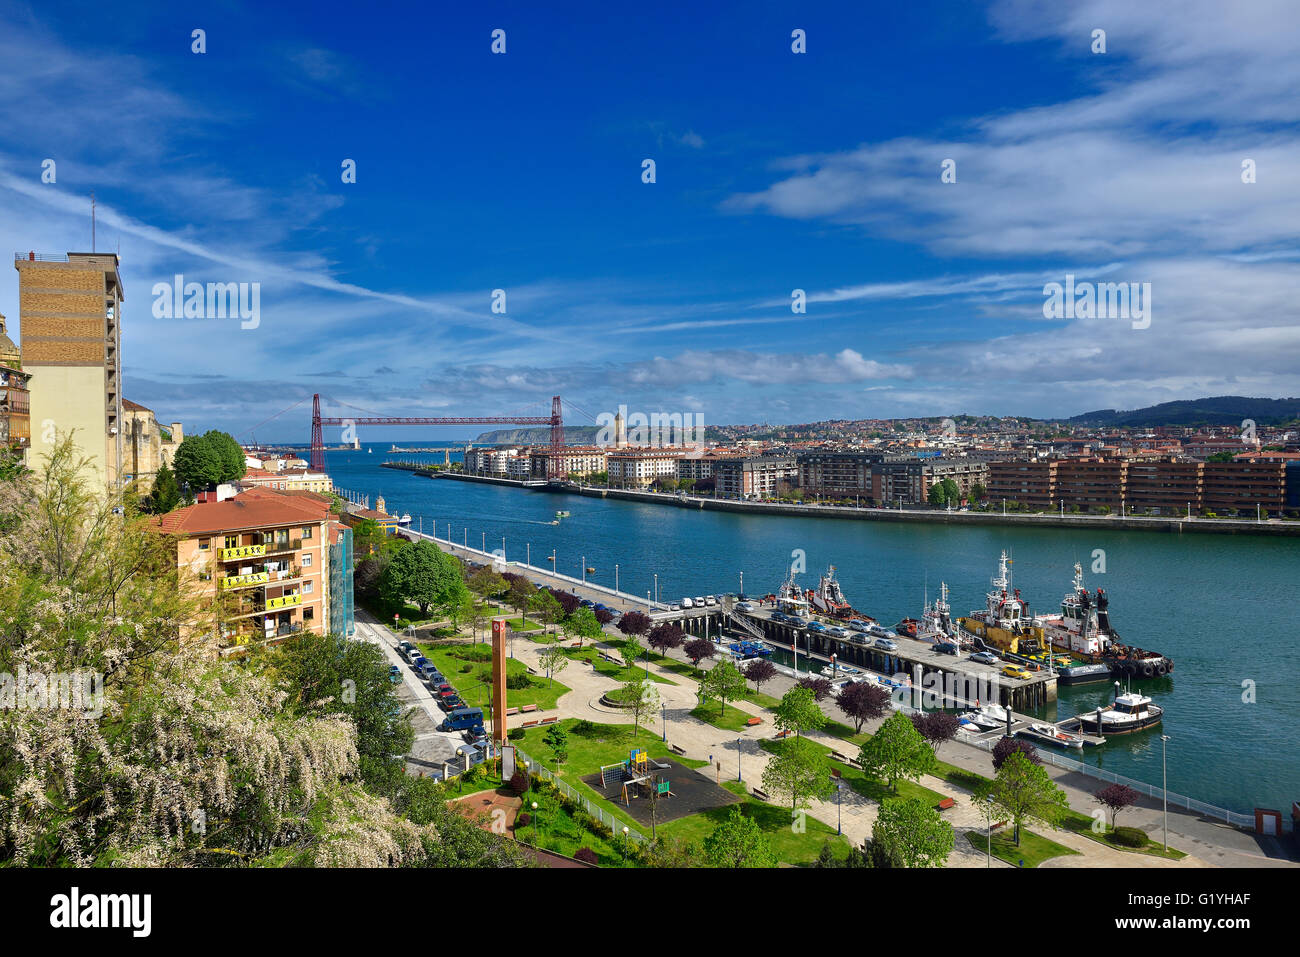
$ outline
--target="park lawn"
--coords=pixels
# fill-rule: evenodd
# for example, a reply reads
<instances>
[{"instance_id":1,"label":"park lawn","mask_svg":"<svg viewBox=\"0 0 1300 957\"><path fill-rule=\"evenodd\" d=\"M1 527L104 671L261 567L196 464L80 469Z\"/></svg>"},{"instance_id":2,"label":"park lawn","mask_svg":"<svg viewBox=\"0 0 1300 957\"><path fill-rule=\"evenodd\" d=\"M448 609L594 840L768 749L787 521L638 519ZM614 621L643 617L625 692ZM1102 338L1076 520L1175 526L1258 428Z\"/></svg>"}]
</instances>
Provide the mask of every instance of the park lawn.
<instances>
[{"instance_id":1,"label":"park lawn","mask_svg":"<svg viewBox=\"0 0 1300 957\"><path fill-rule=\"evenodd\" d=\"M583 776L599 771L600 767L625 761L633 747L641 747L653 758L669 758L688 768L700 768L709 762L674 754L655 731L641 727L634 736L632 725L616 725L598 724L570 718L562 720L555 725L568 731L568 756L565 764L557 769L554 752L544 739L547 728L531 728L520 738L515 730L511 730L511 741L517 743L523 752L542 764L594 803L640 833L646 833L645 826L628 816L621 807L607 800L580 780ZM586 728L588 733L578 733L574 728Z\"/></svg>"},{"instance_id":2,"label":"park lawn","mask_svg":"<svg viewBox=\"0 0 1300 957\"><path fill-rule=\"evenodd\" d=\"M781 699L767 694L752 690L748 690L741 696L745 699L766 709L774 709L781 703Z\"/></svg>"},{"instance_id":3,"label":"park lawn","mask_svg":"<svg viewBox=\"0 0 1300 957\"><path fill-rule=\"evenodd\" d=\"M490 698L490 646L486 644L470 644L459 643L443 645L419 644L423 654L435 664L468 705L479 706ZM541 710L554 709L559 698L571 689L561 683L538 675L529 675L531 685L527 688L507 688L507 702L510 707L534 704ZM528 674L528 667L519 659L507 658L507 676ZM473 668L469 673L461 671L467 664Z\"/></svg>"},{"instance_id":4,"label":"park lawn","mask_svg":"<svg viewBox=\"0 0 1300 957\"><path fill-rule=\"evenodd\" d=\"M723 782L723 786L746 799L741 803L708 810L658 826L659 833L690 842L700 842L728 817L732 808L738 808L757 823L769 841L778 860L799 866L809 865L817 859L824 842L830 841L836 858L843 861L851 850L851 842L842 835L837 836L834 828L805 814L801 834L792 825L792 815L789 808L763 802L748 794L743 783L735 781Z\"/></svg>"},{"instance_id":5,"label":"park lawn","mask_svg":"<svg viewBox=\"0 0 1300 957\"><path fill-rule=\"evenodd\" d=\"M1021 828L1021 843L1018 848L1013 841L1013 827L1009 826L1003 830L994 833L992 843L992 856L1018 867L1022 859L1026 868L1038 867L1043 861L1060 856L1079 855L1076 851L1026 829ZM969 841L978 851L987 853L988 845L986 834L976 830L970 830L966 832Z\"/></svg>"},{"instance_id":6,"label":"park lawn","mask_svg":"<svg viewBox=\"0 0 1300 957\"><path fill-rule=\"evenodd\" d=\"M1062 817L1057 826L1061 829L1082 837L1088 838L1113 849L1148 855L1171 860L1179 860L1187 856L1185 852L1170 847L1166 852L1161 842L1150 839L1144 847L1134 848L1112 841L1110 833L1100 834L1093 831L1093 820L1092 816L1070 809Z\"/></svg>"},{"instance_id":7,"label":"park lawn","mask_svg":"<svg viewBox=\"0 0 1300 957\"><path fill-rule=\"evenodd\" d=\"M716 702L710 701L696 707L690 712L691 716L703 722L724 730L733 731L744 731L751 727L748 723L749 719L756 716L727 704L725 710L721 712Z\"/></svg>"},{"instance_id":8,"label":"park lawn","mask_svg":"<svg viewBox=\"0 0 1300 957\"><path fill-rule=\"evenodd\" d=\"M932 808L945 799L943 795L916 782L904 779L896 782L895 790L891 790L887 783L868 776L857 764L847 764L829 757L831 749L821 743L804 738L826 755L831 765L840 772L842 780L856 792L879 803L885 800L918 798ZM765 750L775 753L781 742L769 739L760 743Z\"/></svg>"},{"instance_id":9,"label":"park lawn","mask_svg":"<svg viewBox=\"0 0 1300 957\"><path fill-rule=\"evenodd\" d=\"M600 657L599 650L588 643L582 648L566 648L566 654L573 660L585 662L593 666L595 672L622 684L632 680L646 678L646 671L640 664L629 667L618 661L611 662ZM675 685L678 683L655 673L649 673L649 680L666 685Z\"/></svg>"},{"instance_id":10,"label":"park lawn","mask_svg":"<svg viewBox=\"0 0 1300 957\"><path fill-rule=\"evenodd\" d=\"M588 848L596 854L598 864L603 867L636 867L636 862L629 863L623 850L621 838L608 839L596 834L578 822L574 817L575 809L566 808L556 793L544 791L539 792L530 789L524 796L524 808L533 818L527 826L515 825L514 834L517 841L571 857L582 848ZM531 806L535 801L539 808L534 812Z\"/></svg>"}]
</instances>

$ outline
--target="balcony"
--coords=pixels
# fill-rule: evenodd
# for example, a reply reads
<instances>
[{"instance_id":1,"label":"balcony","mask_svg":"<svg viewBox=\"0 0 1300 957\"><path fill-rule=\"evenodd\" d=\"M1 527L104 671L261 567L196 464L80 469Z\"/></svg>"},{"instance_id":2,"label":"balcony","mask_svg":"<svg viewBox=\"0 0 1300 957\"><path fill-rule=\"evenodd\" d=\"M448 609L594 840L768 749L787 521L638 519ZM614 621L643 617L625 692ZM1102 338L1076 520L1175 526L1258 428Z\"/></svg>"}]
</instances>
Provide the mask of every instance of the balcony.
<instances>
[{"instance_id":1,"label":"balcony","mask_svg":"<svg viewBox=\"0 0 1300 957\"><path fill-rule=\"evenodd\" d=\"M220 561L230 561L248 558L255 558L301 550L303 540L299 538L280 541L272 541L220 549Z\"/></svg>"}]
</instances>

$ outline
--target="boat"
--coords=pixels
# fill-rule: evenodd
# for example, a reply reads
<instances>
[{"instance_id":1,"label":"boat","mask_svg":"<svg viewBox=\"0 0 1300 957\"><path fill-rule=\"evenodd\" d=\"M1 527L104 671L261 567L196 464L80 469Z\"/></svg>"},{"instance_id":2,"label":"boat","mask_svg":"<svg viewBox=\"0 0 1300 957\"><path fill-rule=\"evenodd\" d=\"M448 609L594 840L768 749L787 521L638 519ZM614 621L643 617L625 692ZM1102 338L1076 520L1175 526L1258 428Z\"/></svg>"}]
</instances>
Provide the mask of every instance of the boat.
<instances>
[{"instance_id":1,"label":"boat","mask_svg":"<svg viewBox=\"0 0 1300 957\"><path fill-rule=\"evenodd\" d=\"M398 524L402 526L409 526L413 520L409 513L403 513L398 519Z\"/></svg>"},{"instance_id":2,"label":"boat","mask_svg":"<svg viewBox=\"0 0 1300 957\"><path fill-rule=\"evenodd\" d=\"M1175 663L1165 655L1125 644L1110 625L1107 597L1103 589L1097 589L1095 599L1084 585L1081 565L1075 562L1073 587L1062 601L1060 616L1034 616L1011 582L1009 566L1013 563L1004 550L1000 556L999 572L986 596L986 608L961 619L961 628L979 648L1003 654L1011 659L1050 670L1062 685L1102 681L1112 676L1140 679L1162 677L1172 672ZM1048 651L1055 649L1069 656L1065 662Z\"/></svg>"},{"instance_id":3,"label":"boat","mask_svg":"<svg viewBox=\"0 0 1300 957\"><path fill-rule=\"evenodd\" d=\"M1114 701L1110 706L1076 716L1081 731L1106 736L1129 734L1149 729L1162 723L1163 710L1153 703L1151 697L1130 691L1123 694L1117 694Z\"/></svg>"},{"instance_id":4,"label":"boat","mask_svg":"<svg viewBox=\"0 0 1300 957\"><path fill-rule=\"evenodd\" d=\"M1082 748L1084 743L1083 735L1066 731L1054 725L1046 723L1031 723L1028 727L1020 730L1017 734L1031 739L1044 742L1058 747L1077 748Z\"/></svg>"},{"instance_id":5,"label":"boat","mask_svg":"<svg viewBox=\"0 0 1300 957\"><path fill-rule=\"evenodd\" d=\"M837 663L834 665L828 665L822 668L820 673L826 677L832 678L844 676L853 676L861 674L860 670L854 667Z\"/></svg>"},{"instance_id":6,"label":"boat","mask_svg":"<svg viewBox=\"0 0 1300 957\"><path fill-rule=\"evenodd\" d=\"M1005 708L998 704L988 704L979 708L975 713L990 721L994 722L994 727L1007 727L1012 719L1010 712Z\"/></svg>"},{"instance_id":7,"label":"boat","mask_svg":"<svg viewBox=\"0 0 1300 957\"><path fill-rule=\"evenodd\" d=\"M994 730L1005 725L1005 719L1000 721L980 710L963 713L959 717L963 722L971 725L982 731Z\"/></svg>"},{"instance_id":8,"label":"boat","mask_svg":"<svg viewBox=\"0 0 1300 957\"><path fill-rule=\"evenodd\" d=\"M769 657L772 653L772 649L764 643L759 641L746 640L737 642L729 643L728 648L734 656L742 660L746 660L758 657Z\"/></svg>"},{"instance_id":9,"label":"boat","mask_svg":"<svg viewBox=\"0 0 1300 957\"><path fill-rule=\"evenodd\" d=\"M846 600L838 583L835 579L835 566L829 566L827 573L821 576L816 590L810 590L807 596L812 608L818 612L829 617L847 620L855 615L853 608Z\"/></svg>"},{"instance_id":10,"label":"boat","mask_svg":"<svg viewBox=\"0 0 1300 957\"><path fill-rule=\"evenodd\" d=\"M555 511L555 518L560 519L570 517L571 513L568 511L560 510Z\"/></svg>"}]
</instances>

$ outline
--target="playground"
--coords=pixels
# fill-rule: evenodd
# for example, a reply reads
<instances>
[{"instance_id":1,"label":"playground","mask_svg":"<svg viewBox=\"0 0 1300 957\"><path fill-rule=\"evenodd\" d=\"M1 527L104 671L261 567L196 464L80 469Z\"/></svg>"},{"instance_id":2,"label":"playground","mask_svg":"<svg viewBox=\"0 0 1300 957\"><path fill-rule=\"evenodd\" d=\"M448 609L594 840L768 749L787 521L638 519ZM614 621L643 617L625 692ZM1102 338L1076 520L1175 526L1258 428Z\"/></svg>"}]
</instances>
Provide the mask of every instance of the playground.
<instances>
[{"instance_id":1,"label":"playground","mask_svg":"<svg viewBox=\"0 0 1300 957\"><path fill-rule=\"evenodd\" d=\"M651 758L644 749L634 748L623 762L602 767L599 772L585 776L581 780L604 798L617 806L640 824L650 827L652 802L657 803L655 817L659 825L705 811L740 802L738 796L710 781L704 774L666 758Z\"/></svg>"}]
</instances>

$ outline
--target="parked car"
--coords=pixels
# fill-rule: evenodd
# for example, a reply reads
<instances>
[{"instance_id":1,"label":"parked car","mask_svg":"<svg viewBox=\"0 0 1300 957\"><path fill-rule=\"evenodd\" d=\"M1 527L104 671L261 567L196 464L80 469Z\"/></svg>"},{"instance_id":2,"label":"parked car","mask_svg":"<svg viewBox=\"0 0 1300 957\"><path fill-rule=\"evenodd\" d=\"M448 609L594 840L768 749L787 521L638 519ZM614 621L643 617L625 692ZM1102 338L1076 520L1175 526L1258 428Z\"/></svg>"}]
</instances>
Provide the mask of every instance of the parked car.
<instances>
[{"instance_id":1,"label":"parked car","mask_svg":"<svg viewBox=\"0 0 1300 957\"><path fill-rule=\"evenodd\" d=\"M754 607L750 602L741 600L736 606L737 611L752 611Z\"/></svg>"},{"instance_id":2,"label":"parked car","mask_svg":"<svg viewBox=\"0 0 1300 957\"><path fill-rule=\"evenodd\" d=\"M677 611L681 610L681 605L678 603L672 603L668 606L670 611Z\"/></svg>"},{"instance_id":3,"label":"parked car","mask_svg":"<svg viewBox=\"0 0 1300 957\"><path fill-rule=\"evenodd\" d=\"M468 741L482 734L484 729L483 724L483 712L481 708L460 708L448 712L447 716L439 726L440 731L460 731L473 732L468 738Z\"/></svg>"},{"instance_id":4,"label":"parked car","mask_svg":"<svg viewBox=\"0 0 1300 957\"><path fill-rule=\"evenodd\" d=\"M866 621L859 619L853 619L849 621L848 627L856 631L865 632L869 631L869 625Z\"/></svg>"},{"instance_id":5,"label":"parked car","mask_svg":"<svg viewBox=\"0 0 1300 957\"><path fill-rule=\"evenodd\" d=\"M695 607L705 607L706 604L704 596L698 596L694 598Z\"/></svg>"},{"instance_id":6,"label":"parked car","mask_svg":"<svg viewBox=\"0 0 1300 957\"><path fill-rule=\"evenodd\" d=\"M807 627L809 631L820 632L826 632L828 628L819 622L813 621L808 624Z\"/></svg>"},{"instance_id":7,"label":"parked car","mask_svg":"<svg viewBox=\"0 0 1300 957\"><path fill-rule=\"evenodd\" d=\"M394 683L399 683L402 679L402 673L399 665L391 665L389 671L389 680Z\"/></svg>"},{"instance_id":8,"label":"parked car","mask_svg":"<svg viewBox=\"0 0 1300 957\"><path fill-rule=\"evenodd\" d=\"M414 664L417 659L424 656L418 648L413 648L406 653L406 656L408 663Z\"/></svg>"},{"instance_id":9,"label":"parked car","mask_svg":"<svg viewBox=\"0 0 1300 957\"><path fill-rule=\"evenodd\" d=\"M793 626L798 627L806 627L808 623L801 617L794 615L789 615L786 619L787 622Z\"/></svg>"},{"instance_id":10,"label":"parked car","mask_svg":"<svg viewBox=\"0 0 1300 957\"><path fill-rule=\"evenodd\" d=\"M980 651L971 655L969 659L970 661L992 665L997 664L999 660L997 656L990 652L986 651Z\"/></svg>"},{"instance_id":11,"label":"parked car","mask_svg":"<svg viewBox=\"0 0 1300 957\"><path fill-rule=\"evenodd\" d=\"M440 701L440 706L449 713L452 711L466 707L465 703L458 695L454 693Z\"/></svg>"},{"instance_id":12,"label":"parked car","mask_svg":"<svg viewBox=\"0 0 1300 957\"><path fill-rule=\"evenodd\" d=\"M404 640L398 644L398 653L404 656L416 646L409 641Z\"/></svg>"},{"instance_id":13,"label":"parked car","mask_svg":"<svg viewBox=\"0 0 1300 957\"><path fill-rule=\"evenodd\" d=\"M713 606L718 604L717 597L713 595L709 595L705 597L705 602L707 606Z\"/></svg>"},{"instance_id":14,"label":"parked car","mask_svg":"<svg viewBox=\"0 0 1300 957\"><path fill-rule=\"evenodd\" d=\"M883 650L892 651L896 651L898 646L896 642L892 639L884 637L877 637L874 642L875 647Z\"/></svg>"},{"instance_id":15,"label":"parked car","mask_svg":"<svg viewBox=\"0 0 1300 957\"><path fill-rule=\"evenodd\" d=\"M946 654L956 656L960 653L957 644L947 642L937 642L934 647L936 653Z\"/></svg>"},{"instance_id":16,"label":"parked car","mask_svg":"<svg viewBox=\"0 0 1300 957\"><path fill-rule=\"evenodd\" d=\"M1021 666L1013 664L1007 664L1001 669L1001 674L1005 676L1024 680L1032 677L1031 673Z\"/></svg>"},{"instance_id":17,"label":"parked car","mask_svg":"<svg viewBox=\"0 0 1300 957\"><path fill-rule=\"evenodd\" d=\"M427 660L419 666L418 670L422 678L427 681L431 680L435 676L441 678L441 674L434 662Z\"/></svg>"},{"instance_id":18,"label":"parked car","mask_svg":"<svg viewBox=\"0 0 1300 957\"><path fill-rule=\"evenodd\" d=\"M684 597L681 601L681 607L684 609L690 609L694 607L694 604L692 599L688 597Z\"/></svg>"}]
</instances>

